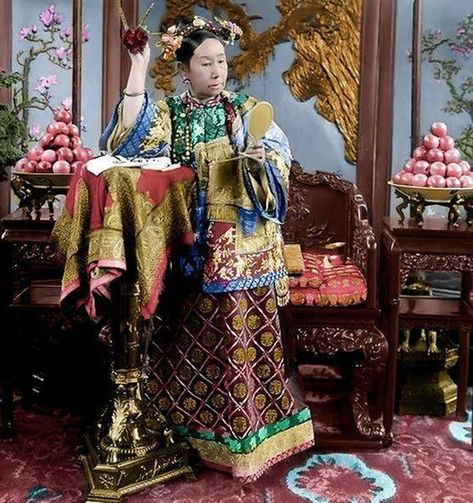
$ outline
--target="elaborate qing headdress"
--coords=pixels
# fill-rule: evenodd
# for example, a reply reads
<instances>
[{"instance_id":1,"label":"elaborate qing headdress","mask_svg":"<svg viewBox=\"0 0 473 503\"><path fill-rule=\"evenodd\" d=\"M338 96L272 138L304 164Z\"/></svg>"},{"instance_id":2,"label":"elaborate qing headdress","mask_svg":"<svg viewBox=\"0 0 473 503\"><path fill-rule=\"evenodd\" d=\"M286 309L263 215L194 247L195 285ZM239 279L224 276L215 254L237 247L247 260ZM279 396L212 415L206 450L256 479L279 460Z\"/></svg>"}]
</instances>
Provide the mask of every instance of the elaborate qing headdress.
<instances>
[{"instance_id":1,"label":"elaborate qing headdress","mask_svg":"<svg viewBox=\"0 0 473 503\"><path fill-rule=\"evenodd\" d=\"M149 35L158 35L158 41L156 45L162 48L161 56L164 60L168 60L172 58L181 45L184 38L194 32L200 30L205 30L214 33L225 43L232 44L241 37L243 33L240 27L234 23L214 16L214 20L209 20L199 16L194 16L192 21L170 26L165 33L151 33L144 24L145 21L154 6L155 1L152 0L139 22L137 26L129 26L122 7L122 0L116 0L117 8L121 18L123 28L122 39L124 46L133 54L142 52L148 40Z\"/></svg>"},{"instance_id":2,"label":"elaborate qing headdress","mask_svg":"<svg viewBox=\"0 0 473 503\"><path fill-rule=\"evenodd\" d=\"M232 44L241 37L243 33L240 27L234 23L214 16L214 20L209 20L199 16L194 16L193 20L189 23L171 26L162 34L156 45L162 48L161 58L165 60L169 60L174 57L176 52L180 47L184 38L195 31L204 30L214 33L225 43Z\"/></svg>"}]
</instances>

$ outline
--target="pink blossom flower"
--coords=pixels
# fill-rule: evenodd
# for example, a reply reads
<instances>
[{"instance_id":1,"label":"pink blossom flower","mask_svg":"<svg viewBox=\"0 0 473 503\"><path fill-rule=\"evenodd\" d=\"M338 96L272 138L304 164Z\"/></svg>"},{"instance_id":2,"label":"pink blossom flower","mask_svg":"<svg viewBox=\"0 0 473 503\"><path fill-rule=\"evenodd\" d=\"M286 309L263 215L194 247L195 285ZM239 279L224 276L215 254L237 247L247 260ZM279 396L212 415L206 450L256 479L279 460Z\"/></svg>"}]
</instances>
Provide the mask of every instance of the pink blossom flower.
<instances>
[{"instance_id":1,"label":"pink blossom flower","mask_svg":"<svg viewBox=\"0 0 473 503\"><path fill-rule=\"evenodd\" d=\"M39 138L41 135L41 131L39 125L33 123L29 129L29 134L32 139L39 139Z\"/></svg>"},{"instance_id":2,"label":"pink blossom flower","mask_svg":"<svg viewBox=\"0 0 473 503\"><path fill-rule=\"evenodd\" d=\"M72 49L68 49L65 54L67 59L70 60L72 59Z\"/></svg>"},{"instance_id":3,"label":"pink blossom flower","mask_svg":"<svg viewBox=\"0 0 473 503\"><path fill-rule=\"evenodd\" d=\"M90 35L89 24L84 24L82 27L82 41L83 43L87 42L90 38Z\"/></svg>"},{"instance_id":4,"label":"pink blossom flower","mask_svg":"<svg viewBox=\"0 0 473 503\"><path fill-rule=\"evenodd\" d=\"M67 39L70 37L72 30L70 26L67 26L62 29L60 33L60 38L63 39Z\"/></svg>"},{"instance_id":5,"label":"pink blossom flower","mask_svg":"<svg viewBox=\"0 0 473 503\"><path fill-rule=\"evenodd\" d=\"M54 13L53 16L53 21L57 24L61 24L64 19L64 16L62 15L57 14L59 13Z\"/></svg>"},{"instance_id":6,"label":"pink blossom flower","mask_svg":"<svg viewBox=\"0 0 473 503\"><path fill-rule=\"evenodd\" d=\"M51 74L47 76L43 76L38 79L36 84L33 86L33 90L42 92L45 90L58 83L57 75L53 74Z\"/></svg>"},{"instance_id":7,"label":"pink blossom flower","mask_svg":"<svg viewBox=\"0 0 473 503\"><path fill-rule=\"evenodd\" d=\"M66 97L61 101L61 105L67 110L70 110L72 106L72 97Z\"/></svg>"},{"instance_id":8,"label":"pink blossom flower","mask_svg":"<svg viewBox=\"0 0 473 503\"><path fill-rule=\"evenodd\" d=\"M58 60L60 61L65 57L66 53L66 52L65 48L61 46L61 47L55 49L55 54Z\"/></svg>"},{"instance_id":9,"label":"pink blossom flower","mask_svg":"<svg viewBox=\"0 0 473 503\"><path fill-rule=\"evenodd\" d=\"M31 31L33 34L37 33L38 29L37 24L36 26L35 24L31 26Z\"/></svg>"},{"instance_id":10,"label":"pink blossom flower","mask_svg":"<svg viewBox=\"0 0 473 503\"><path fill-rule=\"evenodd\" d=\"M58 80L57 75L53 74L51 74L47 76L47 81L49 85L48 87L49 87L58 83Z\"/></svg>"},{"instance_id":11,"label":"pink blossom flower","mask_svg":"<svg viewBox=\"0 0 473 503\"><path fill-rule=\"evenodd\" d=\"M455 44L451 44L450 47L452 51L465 55L469 54L471 51L467 43L467 47L465 47L461 45Z\"/></svg>"},{"instance_id":12,"label":"pink blossom flower","mask_svg":"<svg viewBox=\"0 0 473 503\"><path fill-rule=\"evenodd\" d=\"M22 27L19 32L19 39L22 40L26 39L30 33L30 31L29 27Z\"/></svg>"},{"instance_id":13,"label":"pink blossom flower","mask_svg":"<svg viewBox=\"0 0 473 503\"><path fill-rule=\"evenodd\" d=\"M174 37L170 35L167 34L163 34L161 39L165 44L169 44L173 42L174 41Z\"/></svg>"},{"instance_id":14,"label":"pink blossom flower","mask_svg":"<svg viewBox=\"0 0 473 503\"><path fill-rule=\"evenodd\" d=\"M55 6L50 6L39 14L39 19L41 20L45 27L48 27L53 23L54 19L54 11L55 10L51 11L51 7L55 8L53 7Z\"/></svg>"}]
</instances>

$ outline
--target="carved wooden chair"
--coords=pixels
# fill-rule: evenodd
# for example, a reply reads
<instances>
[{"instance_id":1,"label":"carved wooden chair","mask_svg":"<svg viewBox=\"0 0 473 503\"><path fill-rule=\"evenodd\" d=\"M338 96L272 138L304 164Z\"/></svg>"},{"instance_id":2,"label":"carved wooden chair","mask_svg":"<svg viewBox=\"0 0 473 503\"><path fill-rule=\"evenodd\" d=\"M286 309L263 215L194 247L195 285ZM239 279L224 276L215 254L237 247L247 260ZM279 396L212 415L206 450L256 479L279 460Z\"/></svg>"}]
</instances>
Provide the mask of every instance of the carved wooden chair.
<instances>
[{"instance_id":1,"label":"carved wooden chair","mask_svg":"<svg viewBox=\"0 0 473 503\"><path fill-rule=\"evenodd\" d=\"M282 312L284 340L287 361L291 371L298 370L301 364L337 360L337 355L343 356L346 364L348 359L349 390L354 426L353 433L340 435L316 434L319 446L330 447L380 447L391 443L391 433L386 431L379 418L382 414L383 383L388 353L388 345L385 337L377 326L379 311L377 303L377 245L373 230L368 222L366 205L363 197L355 185L332 174L319 171L308 173L297 162L291 166L288 215L283 227L285 242L300 244L306 266L309 259L317 259L321 270L320 285L314 284L314 274L304 281L314 288L305 290L301 275L291 277L291 302ZM336 269L323 257L328 253L326 244L344 241L346 262L353 271L357 269L366 288L363 295L341 297L327 293L328 278L337 279Z\"/></svg>"}]
</instances>

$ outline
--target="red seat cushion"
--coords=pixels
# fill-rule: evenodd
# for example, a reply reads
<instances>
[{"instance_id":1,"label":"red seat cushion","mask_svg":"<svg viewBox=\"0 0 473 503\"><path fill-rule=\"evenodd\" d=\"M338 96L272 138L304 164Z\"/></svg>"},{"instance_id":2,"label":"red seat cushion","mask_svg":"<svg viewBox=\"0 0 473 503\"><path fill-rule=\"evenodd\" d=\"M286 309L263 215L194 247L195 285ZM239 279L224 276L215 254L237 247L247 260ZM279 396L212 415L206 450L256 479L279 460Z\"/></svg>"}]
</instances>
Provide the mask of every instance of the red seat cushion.
<instances>
[{"instance_id":1,"label":"red seat cushion","mask_svg":"<svg viewBox=\"0 0 473 503\"><path fill-rule=\"evenodd\" d=\"M306 272L297 276L290 276L290 304L297 305L338 306L345 306L359 304L366 300L367 292L366 280L361 272L349 257L343 265L332 265L328 260L328 256L309 251L303 251L303 258Z\"/></svg>"}]
</instances>

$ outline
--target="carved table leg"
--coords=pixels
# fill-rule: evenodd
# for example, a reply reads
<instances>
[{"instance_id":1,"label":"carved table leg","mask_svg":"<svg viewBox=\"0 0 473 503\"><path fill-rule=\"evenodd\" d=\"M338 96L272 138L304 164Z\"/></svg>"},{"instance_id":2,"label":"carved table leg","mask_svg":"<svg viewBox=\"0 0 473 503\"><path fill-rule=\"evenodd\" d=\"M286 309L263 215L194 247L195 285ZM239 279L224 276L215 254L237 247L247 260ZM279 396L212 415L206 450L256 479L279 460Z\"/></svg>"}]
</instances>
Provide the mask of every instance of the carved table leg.
<instances>
[{"instance_id":1,"label":"carved table leg","mask_svg":"<svg viewBox=\"0 0 473 503\"><path fill-rule=\"evenodd\" d=\"M473 197L469 196L471 197L465 197L464 200L463 204L466 214L466 219L465 219L468 226L471 226L473 223Z\"/></svg>"},{"instance_id":2,"label":"carved table leg","mask_svg":"<svg viewBox=\"0 0 473 503\"><path fill-rule=\"evenodd\" d=\"M468 369L468 355L470 343L470 335L471 325L461 325L458 332L459 352L459 377L457 395L457 403L456 416L459 421L466 421L467 417L466 404L467 389Z\"/></svg>"},{"instance_id":3,"label":"carved table leg","mask_svg":"<svg viewBox=\"0 0 473 503\"><path fill-rule=\"evenodd\" d=\"M404 223L405 215L404 217L404 212L403 210L407 208L409 204L409 198L403 193L396 189L394 190L396 197L401 198L401 202L396 206L396 210L399 216L399 220L398 220L400 224Z\"/></svg>"},{"instance_id":4,"label":"carved table leg","mask_svg":"<svg viewBox=\"0 0 473 503\"><path fill-rule=\"evenodd\" d=\"M354 380L351 395L352 407L355 423L360 434L370 439L378 439L383 437L385 433L384 426L379 422L372 419L369 411L368 396L378 377L383 373L388 357L388 345L384 334L375 327L369 327L362 329L345 329L333 327L316 327L312 328L297 328L297 339L301 348L305 351L315 353L330 354L345 352L362 351L363 361L356 363L354 373Z\"/></svg>"},{"instance_id":5,"label":"carved table leg","mask_svg":"<svg viewBox=\"0 0 473 503\"><path fill-rule=\"evenodd\" d=\"M465 203L463 199L458 193L453 196L448 205L449 210L448 215L448 227L458 227L458 219L460 215L459 209L458 205Z\"/></svg>"},{"instance_id":6,"label":"carved table leg","mask_svg":"<svg viewBox=\"0 0 473 503\"><path fill-rule=\"evenodd\" d=\"M423 225L423 214L426 206L426 202L424 197L420 193L415 193L411 200L411 206L413 210L415 220L417 225L420 227Z\"/></svg>"},{"instance_id":7,"label":"carved table leg","mask_svg":"<svg viewBox=\"0 0 473 503\"><path fill-rule=\"evenodd\" d=\"M379 438L383 437L385 432L382 424L372 421L369 412L368 396L377 379L382 373L385 368L388 357L388 345L385 337L377 328L373 327L370 329L357 331L357 341L365 359L355 365L353 389L352 392L352 404L355 422L360 433L370 438Z\"/></svg>"},{"instance_id":8,"label":"carved table leg","mask_svg":"<svg viewBox=\"0 0 473 503\"><path fill-rule=\"evenodd\" d=\"M1 353L0 358L0 378L2 386L1 420L2 428L0 434L1 438L11 438L13 435L13 376L14 369L13 368L13 336L10 329L7 334L2 337Z\"/></svg>"},{"instance_id":9,"label":"carved table leg","mask_svg":"<svg viewBox=\"0 0 473 503\"><path fill-rule=\"evenodd\" d=\"M87 503L123 502L125 495L180 476L193 476L193 470L190 464L191 449L186 442L175 441L162 416L147 417L143 388L146 377L143 363L146 357L144 350L147 344L139 309L139 287L137 283L117 283L112 286L112 299L114 311L111 322L113 363L112 380L114 385L111 398L98 423L95 436L86 435L87 454L81 457L90 488ZM148 424L151 419L157 428L153 430Z\"/></svg>"}]
</instances>

